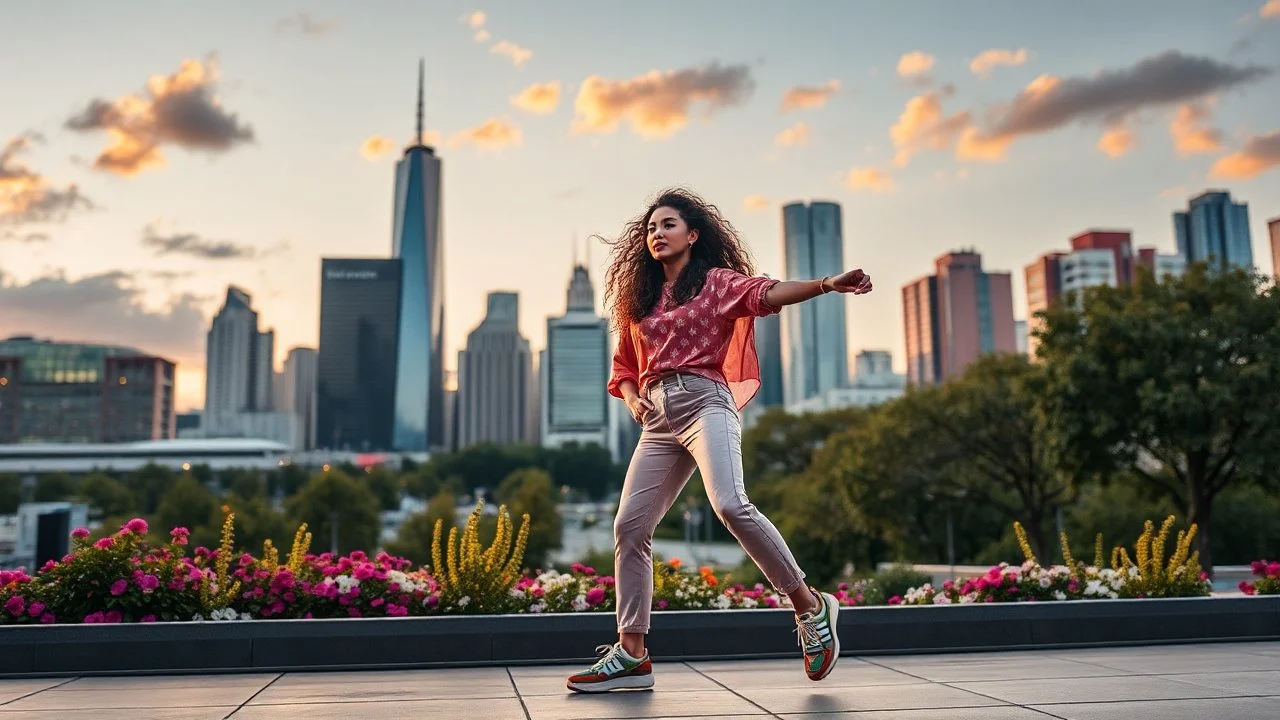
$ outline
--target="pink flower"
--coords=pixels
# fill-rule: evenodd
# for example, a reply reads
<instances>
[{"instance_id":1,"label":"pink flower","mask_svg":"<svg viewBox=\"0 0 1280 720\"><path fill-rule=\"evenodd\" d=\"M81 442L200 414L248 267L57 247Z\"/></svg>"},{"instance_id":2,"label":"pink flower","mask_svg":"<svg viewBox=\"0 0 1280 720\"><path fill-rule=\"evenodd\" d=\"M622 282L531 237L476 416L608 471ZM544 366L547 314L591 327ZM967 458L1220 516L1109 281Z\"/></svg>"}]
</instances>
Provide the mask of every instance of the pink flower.
<instances>
[{"instance_id":1,"label":"pink flower","mask_svg":"<svg viewBox=\"0 0 1280 720\"><path fill-rule=\"evenodd\" d=\"M177 545L184 546L188 544L190 532L186 527L179 527L172 529L170 534L173 542Z\"/></svg>"},{"instance_id":2,"label":"pink flower","mask_svg":"<svg viewBox=\"0 0 1280 720\"><path fill-rule=\"evenodd\" d=\"M103 623L116 624L123 622L123 615L121 611L112 609L106 612L104 616Z\"/></svg>"},{"instance_id":3,"label":"pink flower","mask_svg":"<svg viewBox=\"0 0 1280 720\"><path fill-rule=\"evenodd\" d=\"M38 617L43 614L46 607L44 603L37 601L31 603L28 608L28 613L32 618Z\"/></svg>"},{"instance_id":4,"label":"pink flower","mask_svg":"<svg viewBox=\"0 0 1280 720\"><path fill-rule=\"evenodd\" d=\"M4 608L13 616L19 616L23 614L26 609L26 603L24 597L20 595L14 595L5 603Z\"/></svg>"},{"instance_id":5,"label":"pink flower","mask_svg":"<svg viewBox=\"0 0 1280 720\"><path fill-rule=\"evenodd\" d=\"M607 587L609 586L613 586L617 583L613 576L604 576L597 579L597 582Z\"/></svg>"},{"instance_id":6,"label":"pink flower","mask_svg":"<svg viewBox=\"0 0 1280 720\"><path fill-rule=\"evenodd\" d=\"M90 535L90 531L86 528L82 527L78 527L71 532L71 537L78 539L82 539L86 538Z\"/></svg>"},{"instance_id":7,"label":"pink flower","mask_svg":"<svg viewBox=\"0 0 1280 720\"><path fill-rule=\"evenodd\" d=\"M1256 589L1254 585L1246 581L1241 581L1238 586L1240 591L1246 595L1256 595Z\"/></svg>"},{"instance_id":8,"label":"pink flower","mask_svg":"<svg viewBox=\"0 0 1280 720\"><path fill-rule=\"evenodd\" d=\"M160 582L157 576L150 574L144 574L137 581L139 586L144 592L149 594L158 588L160 584Z\"/></svg>"},{"instance_id":9,"label":"pink flower","mask_svg":"<svg viewBox=\"0 0 1280 720\"><path fill-rule=\"evenodd\" d=\"M394 604L388 604L386 608L386 612L388 616L405 616L409 613L407 607Z\"/></svg>"},{"instance_id":10,"label":"pink flower","mask_svg":"<svg viewBox=\"0 0 1280 720\"><path fill-rule=\"evenodd\" d=\"M348 611L349 616L353 618L361 618L361 613L358 607L351 607Z\"/></svg>"},{"instance_id":11,"label":"pink flower","mask_svg":"<svg viewBox=\"0 0 1280 720\"><path fill-rule=\"evenodd\" d=\"M887 600L887 604L892 605L901 605L903 601L900 596L895 595L891 597Z\"/></svg>"},{"instance_id":12,"label":"pink flower","mask_svg":"<svg viewBox=\"0 0 1280 720\"><path fill-rule=\"evenodd\" d=\"M100 549L106 549L110 548L113 544L113 538L109 536L100 539L94 543L94 547Z\"/></svg>"},{"instance_id":13,"label":"pink flower","mask_svg":"<svg viewBox=\"0 0 1280 720\"><path fill-rule=\"evenodd\" d=\"M83 621L86 624L97 624L105 622L103 612L98 611L86 616Z\"/></svg>"},{"instance_id":14,"label":"pink flower","mask_svg":"<svg viewBox=\"0 0 1280 720\"><path fill-rule=\"evenodd\" d=\"M140 620L141 623L151 623L156 622L156 618L154 614L148 614L141 617Z\"/></svg>"},{"instance_id":15,"label":"pink flower","mask_svg":"<svg viewBox=\"0 0 1280 720\"><path fill-rule=\"evenodd\" d=\"M1274 561L1269 563L1267 567L1267 575L1270 577L1280 577L1280 562Z\"/></svg>"},{"instance_id":16,"label":"pink flower","mask_svg":"<svg viewBox=\"0 0 1280 720\"><path fill-rule=\"evenodd\" d=\"M124 529L127 529L129 532L140 535L145 535L149 530L148 522L141 518L133 518L125 524Z\"/></svg>"},{"instance_id":17,"label":"pink flower","mask_svg":"<svg viewBox=\"0 0 1280 720\"><path fill-rule=\"evenodd\" d=\"M372 565L365 564L357 568L354 572L354 576L357 580L364 581L371 579L374 575L374 571Z\"/></svg>"},{"instance_id":18,"label":"pink flower","mask_svg":"<svg viewBox=\"0 0 1280 720\"><path fill-rule=\"evenodd\" d=\"M55 623L56 619L54 615L46 612L40 618L40 624L50 624Z\"/></svg>"},{"instance_id":19,"label":"pink flower","mask_svg":"<svg viewBox=\"0 0 1280 720\"><path fill-rule=\"evenodd\" d=\"M113 582L110 588L110 591L113 596L119 596L124 594L128 588L128 581L122 578Z\"/></svg>"},{"instance_id":20,"label":"pink flower","mask_svg":"<svg viewBox=\"0 0 1280 720\"><path fill-rule=\"evenodd\" d=\"M657 604L658 610L663 610L667 608L669 604L665 599L660 599Z\"/></svg>"},{"instance_id":21,"label":"pink flower","mask_svg":"<svg viewBox=\"0 0 1280 720\"><path fill-rule=\"evenodd\" d=\"M585 596L586 603L591 607L595 607L604 601L606 597L606 589L602 586L596 586L587 592Z\"/></svg>"},{"instance_id":22,"label":"pink flower","mask_svg":"<svg viewBox=\"0 0 1280 720\"><path fill-rule=\"evenodd\" d=\"M370 602L370 606L375 608L379 607L385 603L384 598L376 598Z\"/></svg>"},{"instance_id":23,"label":"pink flower","mask_svg":"<svg viewBox=\"0 0 1280 720\"><path fill-rule=\"evenodd\" d=\"M428 607L434 607L438 605L439 601L439 596L435 595L431 595L426 598L425 605Z\"/></svg>"}]
</instances>

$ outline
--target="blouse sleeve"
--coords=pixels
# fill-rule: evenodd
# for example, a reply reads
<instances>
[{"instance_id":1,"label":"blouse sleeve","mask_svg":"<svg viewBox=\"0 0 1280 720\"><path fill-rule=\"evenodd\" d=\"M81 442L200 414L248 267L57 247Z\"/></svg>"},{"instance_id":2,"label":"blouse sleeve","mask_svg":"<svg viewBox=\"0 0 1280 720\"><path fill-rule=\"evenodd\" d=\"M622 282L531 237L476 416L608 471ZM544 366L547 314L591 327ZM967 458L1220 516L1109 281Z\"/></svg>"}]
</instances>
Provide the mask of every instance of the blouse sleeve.
<instances>
[{"instance_id":1,"label":"blouse sleeve","mask_svg":"<svg viewBox=\"0 0 1280 720\"><path fill-rule=\"evenodd\" d=\"M770 305L765 299L766 292L780 281L766 277L749 277L728 269L717 269L716 278L718 299L716 307L718 315L729 320L734 320L744 317L761 317L778 313L781 308Z\"/></svg>"},{"instance_id":2,"label":"blouse sleeve","mask_svg":"<svg viewBox=\"0 0 1280 720\"><path fill-rule=\"evenodd\" d=\"M635 344L629 324L625 331L619 334L617 346L613 358L611 375L607 387L608 393L613 396L622 399L621 384L628 380L639 385L639 369L635 349Z\"/></svg>"}]
</instances>

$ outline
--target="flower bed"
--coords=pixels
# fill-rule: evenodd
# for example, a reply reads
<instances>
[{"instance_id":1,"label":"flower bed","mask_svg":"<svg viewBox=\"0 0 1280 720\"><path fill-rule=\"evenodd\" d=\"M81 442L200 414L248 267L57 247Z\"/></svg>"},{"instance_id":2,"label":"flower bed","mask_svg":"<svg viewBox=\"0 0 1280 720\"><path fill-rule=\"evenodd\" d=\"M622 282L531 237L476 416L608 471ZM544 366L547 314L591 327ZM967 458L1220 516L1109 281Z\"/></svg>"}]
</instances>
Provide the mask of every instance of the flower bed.
<instances>
[{"instance_id":1,"label":"flower bed","mask_svg":"<svg viewBox=\"0 0 1280 720\"><path fill-rule=\"evenodd\" d=\"M1239 588L1245 595L1280 595L1280 562L1273 561L1269 563L1266 559L1252 562L1251 571L1255 578L1254 582L1243 581L1239 584Z\"/></svg>"},{"instance_id":2,"label":"flower bed","mask_svg":"<svg viewBox=\"0 0 1280 720\"><path fill-rule=\"evenodd\" d=\"M518 532L504 510L500 510L496 537L488 549L478 541L479 507L460 534L455 528L443 544L439 525L433 542L433 572L382 552L371 558L362 551L339 557L309 553L310 535L300 527L288 557L283 559L268 540L260 557L234 554L234 517L227 516L220 548L186 552L189 532L176 527L168 542L154 547L147 539L147 522L135 518L113 535L89 544L87 529L73 532L73 551L60 561L50 561L33 576L23 571L0 571L0 624L119 623L174 621L393 617L471 614L613 612L616 606L614 577L598 575L593 568L574 563L568 573L552 570L535 575L519 573L527 529L527 516ZM1123 547L1112 551L1112 567L1102 567L1101 538L1093 565L1075 562L1063 537L1065 565L1042 566L1031 553L1020 526L1016 527L1028 560L1020 566L998 565L980 577L944 582L939 589L927 584L886 600L872 579L839 584L833 593L843 606L954 604L1206 596L1211 588L1189 546L1195 530L1179 535L1172 557L1164 558L1164 539L1173 523L1171 517L1157 534L1149 522L1132 561ZM718 578L710 568L684 569L678 559L654 566L654 610L789 608L789 599L762 585L747 587ZM1280 563L1255 563L1260 579L1247 593L1280 594Z\"/></svg>"}]
</instances>

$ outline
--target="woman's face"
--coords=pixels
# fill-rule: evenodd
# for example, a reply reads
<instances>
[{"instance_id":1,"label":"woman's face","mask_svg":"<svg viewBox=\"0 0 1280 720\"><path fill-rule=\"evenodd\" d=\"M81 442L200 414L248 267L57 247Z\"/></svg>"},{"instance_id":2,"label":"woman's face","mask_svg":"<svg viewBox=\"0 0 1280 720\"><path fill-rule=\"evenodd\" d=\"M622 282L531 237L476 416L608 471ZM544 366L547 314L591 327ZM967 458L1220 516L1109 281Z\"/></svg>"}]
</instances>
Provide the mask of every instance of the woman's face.
<instances>
[{"instance_id":1,"label":"woman's face","mask_svg":"<svg viewBox=\"0 0 1280 720\"><path fill-rule=\"evenodd\" d=\"M675 209L661 205L651 213L648 225L647 245L652 256L659 261L665 263L687 254L697 239L697 230L690 230L686 222Z\"/></svg>"}]
</instances>

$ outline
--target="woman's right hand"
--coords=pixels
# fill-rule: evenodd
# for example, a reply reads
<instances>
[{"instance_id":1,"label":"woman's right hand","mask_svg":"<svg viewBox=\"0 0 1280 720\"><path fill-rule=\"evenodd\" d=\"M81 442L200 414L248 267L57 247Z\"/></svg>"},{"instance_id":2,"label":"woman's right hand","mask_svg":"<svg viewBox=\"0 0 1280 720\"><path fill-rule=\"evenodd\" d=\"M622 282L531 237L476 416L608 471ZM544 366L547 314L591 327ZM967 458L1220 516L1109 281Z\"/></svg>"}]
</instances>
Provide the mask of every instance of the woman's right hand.
<instances>
[{"instance_id":1,"label":"woman's right hand","mask_svg":"<svg viewBox=\"0 0 1280 720\"><path fill-rule=\"evenodd\" d=\"M643 425L648 414L655 409L652 403L637 393L630 393L624 401L634 420L639 424Z\"/></svg>"}]
</instances>

